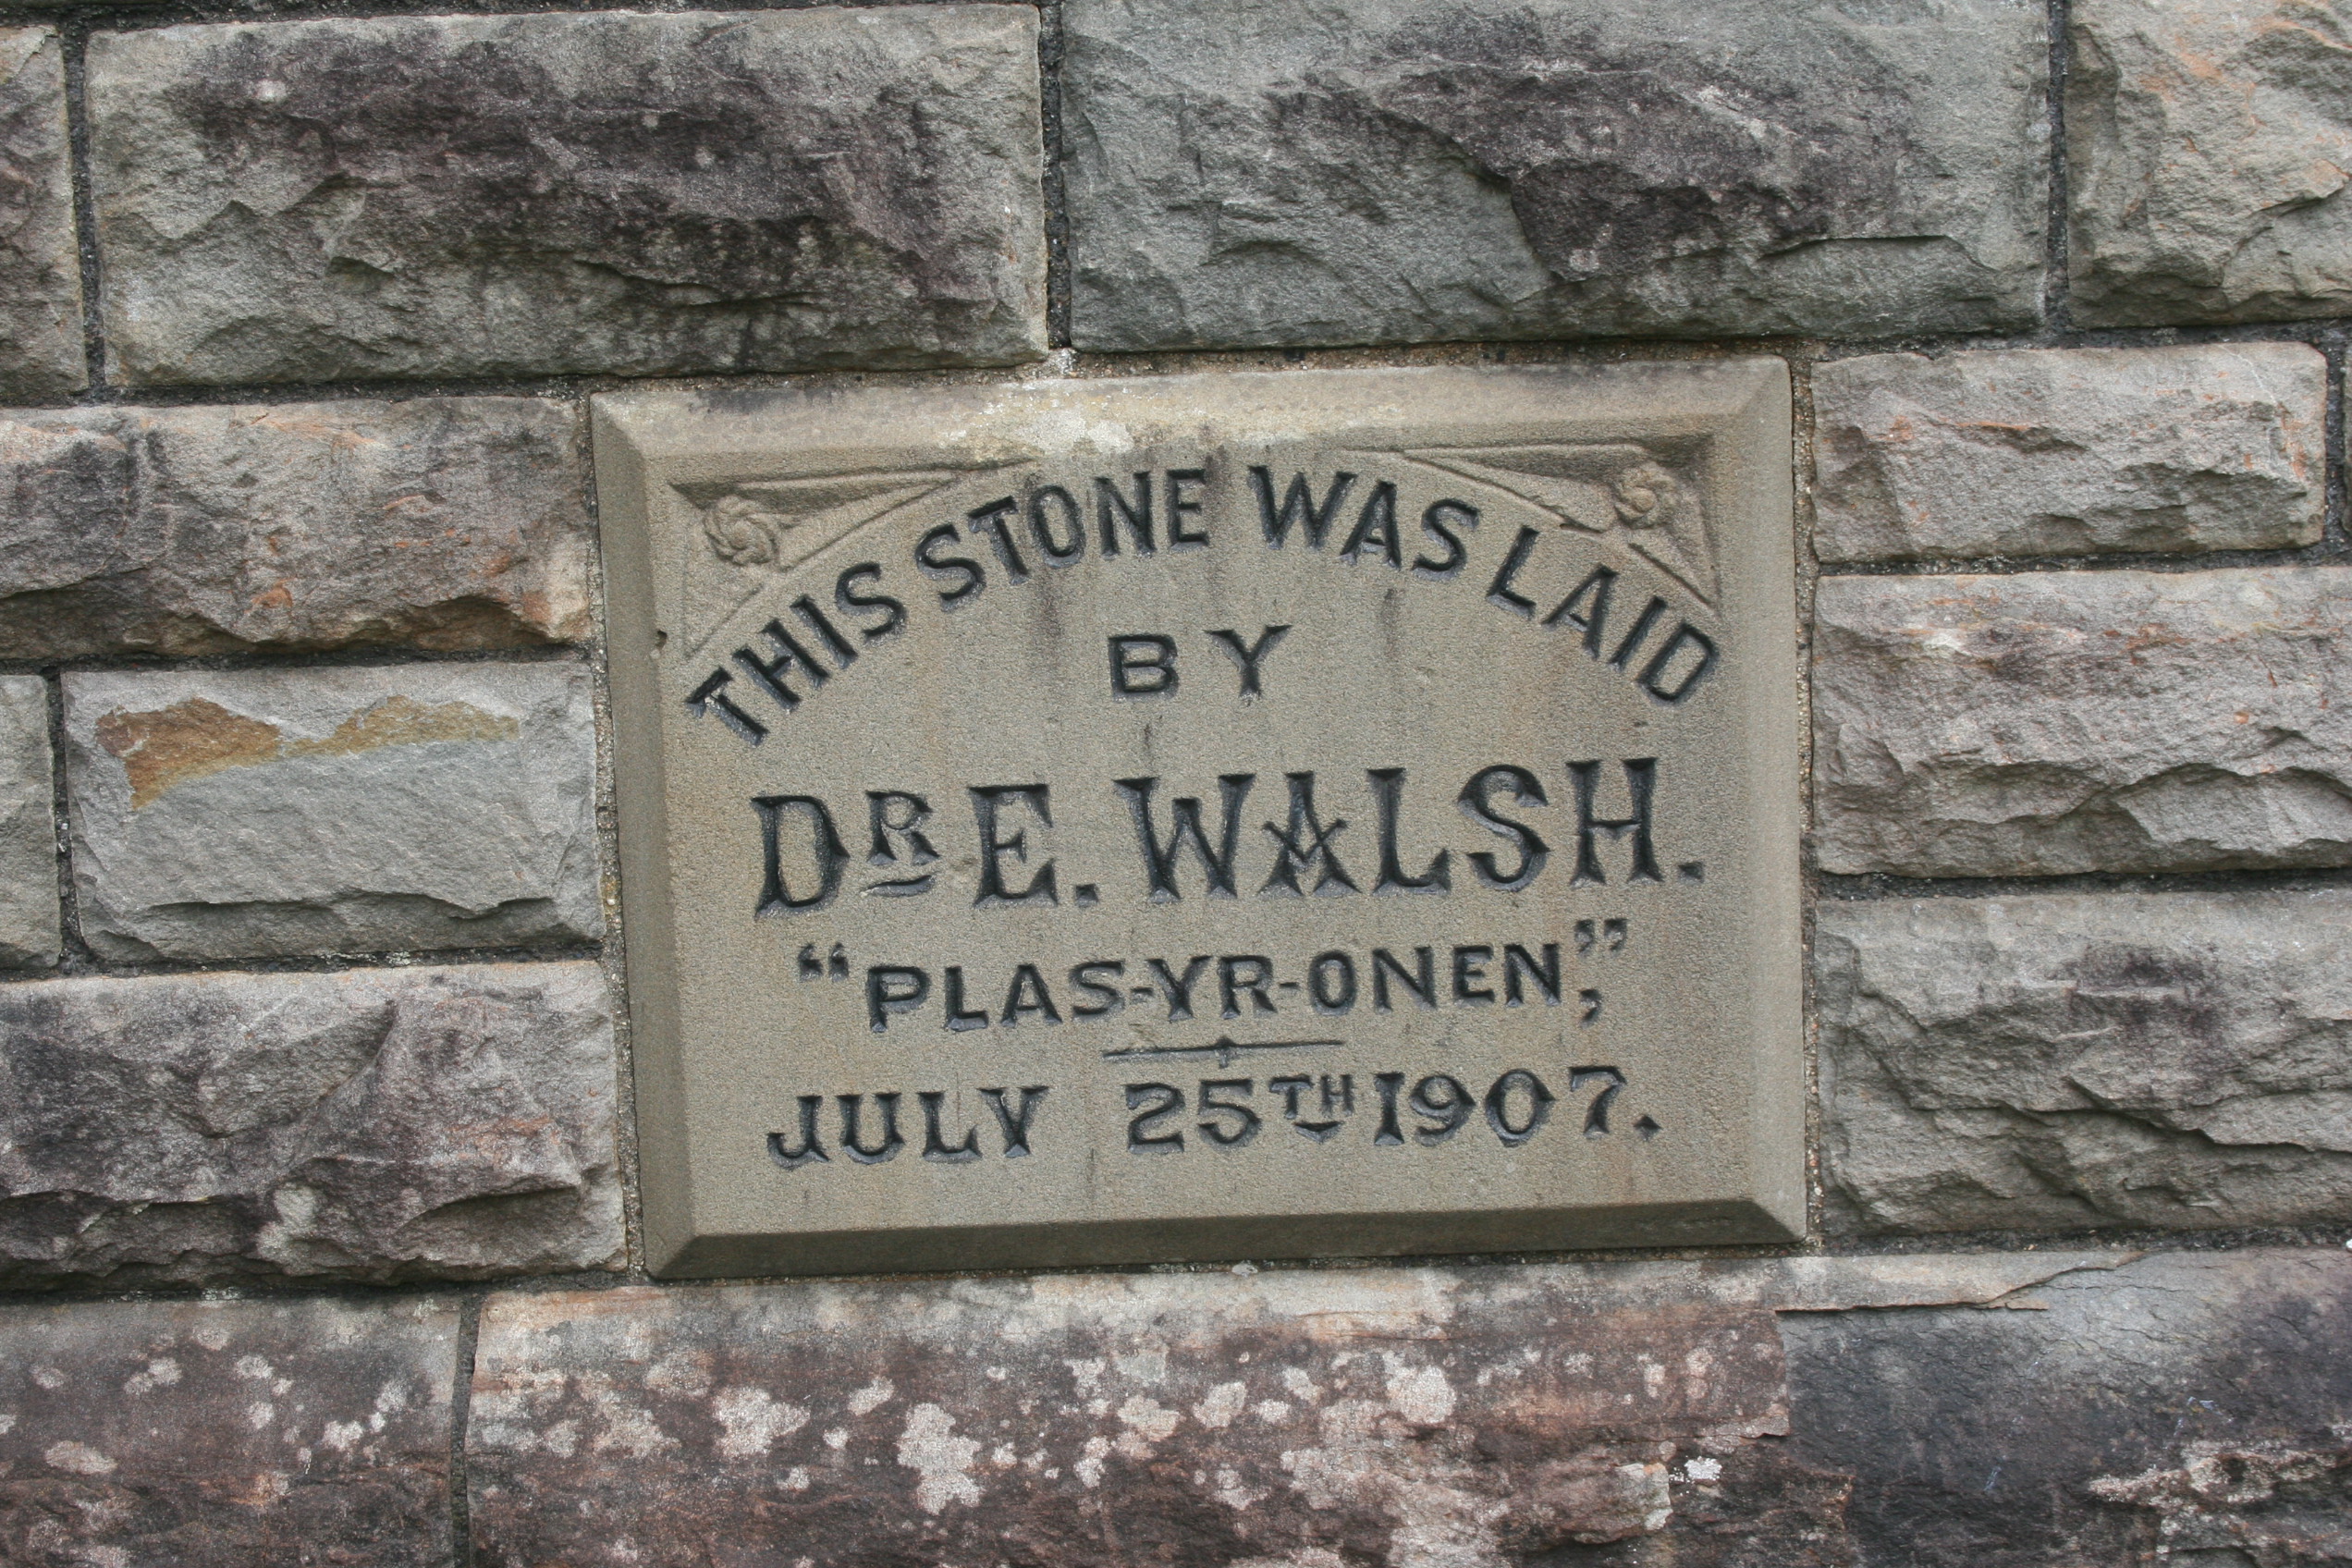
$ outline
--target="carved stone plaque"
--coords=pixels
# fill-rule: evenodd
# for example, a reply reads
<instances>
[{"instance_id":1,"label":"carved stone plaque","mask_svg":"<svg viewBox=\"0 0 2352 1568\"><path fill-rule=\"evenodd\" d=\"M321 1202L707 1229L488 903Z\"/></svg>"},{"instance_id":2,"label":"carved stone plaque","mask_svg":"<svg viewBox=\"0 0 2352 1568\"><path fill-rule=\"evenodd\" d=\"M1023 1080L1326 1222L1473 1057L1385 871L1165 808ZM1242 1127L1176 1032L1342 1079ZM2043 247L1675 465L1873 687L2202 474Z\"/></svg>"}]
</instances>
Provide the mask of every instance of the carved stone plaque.
<instances>
[{"instance_id":1,"label":"carved stone plaque","mask_svg":"<svg viewBox=\"0 0 2352 1568\"><path fill-rule=\"evenodd\" d=\"M1733 1243L1787 1238L1804 1226L1795 672L1787 376L1777 360L1572 369L1393 369L603 397L595 437L610 582L610 660L647 1244L656 1272L715 1275Z\"/></svg>"}]
</instances>

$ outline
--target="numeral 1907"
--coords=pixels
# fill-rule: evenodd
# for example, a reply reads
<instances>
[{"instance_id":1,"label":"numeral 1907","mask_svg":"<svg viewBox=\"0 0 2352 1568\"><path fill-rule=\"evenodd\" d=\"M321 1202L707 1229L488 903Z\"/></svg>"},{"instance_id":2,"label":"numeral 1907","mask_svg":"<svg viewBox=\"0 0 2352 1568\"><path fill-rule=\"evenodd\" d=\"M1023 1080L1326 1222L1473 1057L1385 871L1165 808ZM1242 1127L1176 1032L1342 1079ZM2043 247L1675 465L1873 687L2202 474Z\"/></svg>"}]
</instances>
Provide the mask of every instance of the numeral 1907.
<instances>
[{"instance_id":1,"label":"numeral 1907","mask_svg":"<svg viewBox=\"0 0 2352 1568\"><path fill-rule=\"evenodd\" d=\"M1516 1147L1531 1142L1549 1124L1558 1097L1536 1072L1514 1068L1498 1076L1481 1096L1452 1074L1431 1073L1406 1086L1407 1073L1388 1072L1371 1076L1379 1115L1371 1140L1376 1145L1441 1145L1462 1133L1482 1114L1486 1127L1504 1146ZM1237 1150L1255 1142L1273 1120L1318 1145L1338 1137L1357 1107L1354 1077L1344 1074L1280 1074L1265 1081L1266 1100L1257 1099L1258 1081L1253 1078L1203 1078L1190 1102L1200 1141L1219 1150ZM1189 1145L1183 1125L1188 1096L1177 1085L1154 1082L1125 1084L1125 1106L1134 1113L1128 1123L1127 1148L1138 1154L1182 1154ZM1611 1065L1571 1068L1566 1087L1571 1096L1592 1085L1599 1089L1586 1107L1582 1131L1586 1138L1609 1137L1611 1105L1627 1083L1622 1072ZM1646 1140L1661 1129L1646 1115L1634 1127Z\"/></svg>"}]
</instances>

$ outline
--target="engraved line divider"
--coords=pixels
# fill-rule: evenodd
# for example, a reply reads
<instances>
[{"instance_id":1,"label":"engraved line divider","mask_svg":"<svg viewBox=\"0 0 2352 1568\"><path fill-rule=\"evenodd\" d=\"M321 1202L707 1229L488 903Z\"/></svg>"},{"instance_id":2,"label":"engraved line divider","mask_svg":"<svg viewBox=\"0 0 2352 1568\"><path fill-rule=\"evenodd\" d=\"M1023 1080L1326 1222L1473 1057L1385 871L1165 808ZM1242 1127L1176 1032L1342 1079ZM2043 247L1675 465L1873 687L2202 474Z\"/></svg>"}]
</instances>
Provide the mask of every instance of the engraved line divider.
<instances>
[{"instance_id":1,"label":"engraved line divider","mask_svg":"<svg viewBox=\"0 0 2352 1568\"><path fill-rule=\"evenodd\" d=\"M1346 1044L1342 1039L1324 1039L1265 1042L1236 1042L1221 1035L1216 1042L1200 1046L1167 1046L1125 1047L1102 1051L1102 1060L1110 1060L1154 1057L1215 1056L1220 1068L1229 1067L1236 1054L1252 1051L1266 1051L1337 1047Z\"/></svg>"}]
</instances>

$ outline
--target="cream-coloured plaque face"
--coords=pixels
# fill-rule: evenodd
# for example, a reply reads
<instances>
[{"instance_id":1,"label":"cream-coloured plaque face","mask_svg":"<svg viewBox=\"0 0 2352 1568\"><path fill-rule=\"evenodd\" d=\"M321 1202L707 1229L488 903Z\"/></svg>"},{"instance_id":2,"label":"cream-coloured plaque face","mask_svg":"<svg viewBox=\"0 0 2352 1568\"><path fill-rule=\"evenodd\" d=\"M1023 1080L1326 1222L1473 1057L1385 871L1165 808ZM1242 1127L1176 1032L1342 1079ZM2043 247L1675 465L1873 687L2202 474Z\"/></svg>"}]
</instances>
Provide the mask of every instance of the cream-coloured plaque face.
<instances>
[{"instance_id":1,"label":"cream-coloured plaque face","mask_svg":"<svg viewBox=\"0 0 2352 1568\"><path fill-rule=\"evenodd\" d=\"M597 402L646 1239L657 1272L709 1275L1721 1243L1784 1238L1803 1227L1795 641L1786 375L1777 360L1564 370L1362 370L765 393L619 395Z\"/></svg>"}]
</instances>

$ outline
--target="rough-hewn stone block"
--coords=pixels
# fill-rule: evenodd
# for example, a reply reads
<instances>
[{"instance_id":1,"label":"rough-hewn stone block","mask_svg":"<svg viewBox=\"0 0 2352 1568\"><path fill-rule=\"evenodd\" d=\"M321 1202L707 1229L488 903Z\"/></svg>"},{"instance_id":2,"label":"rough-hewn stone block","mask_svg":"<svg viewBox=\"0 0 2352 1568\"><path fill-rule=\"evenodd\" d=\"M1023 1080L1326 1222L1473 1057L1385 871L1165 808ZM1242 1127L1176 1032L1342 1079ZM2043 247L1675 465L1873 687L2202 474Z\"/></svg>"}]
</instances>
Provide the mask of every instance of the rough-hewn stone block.
<instances>
[{"instance_id":1,"label":"rough-hewn stone block","mask_svg":"<svg viewBox=\"0 0 2352 1568\"><path fill-rule=\"evenodd\" d=\"M2325 362L2320 352L2301 344L2249 343L2137 349L2074 349L1862 356L1825 364L1814 375L1818 463L1816 548L1824 560L1856 561L2301 546L2320 539L2323 519Z\"/></svg>"},{"instance_id":2,"label":"rough-hewn stone block","mask_svg":"<svg viewBox=\"0 0 2352 1568\"><path fill-rule=\"evenodd\" d=\"M623 1239L615 1154L613 1027L602 974L589 963L349 971L331 974L236 974L43 980L0 988L0 1280L18 1286L91 1276L120 1284L276 1275L369 1280L484 1276L606 1266Z\"/></svg>"},{"instance_id":3,"label":"rough-hewn stone block","mask_svg":"<svg viewBox=\"0 0 2352 1568\"><path fill-rule=\"evenodd\" d=\"M406 18L182 27L97 35L91 47L92 174L108 269L108 340L120 374L136 384L557 373L653 374L802 366L1002 363L1042 353L1044 256L1035 12L1011 5L767 12Z\"/></svg>"},{"instance_id":4,"label":"rough-hewn stone block","mask_svg":"<svg viewBox=\"0 0 2352 1568\"><path fill-rule=\"evenodd\" d=\"M2352 98L2346 97L2343 61L2352 43L2352 16L2339 0L2079 0L2069 12L2072 61L2067 85L2071 304L2080 325L2257 321L2339 315L2352 310L2352 202L2343 171L2352 167Z\"/></svg>"},{"instance_id":5,"label":"rough-hewn stone block","mask_svg":"<svg viewBox=\"0 0 2352 1568\"><path fill-rule=\"evenodd\" d=\"M1066 9L1065 106L1076 343L1105 349L1635 334L1884 334L2025 325L2038 315L2043 252L2046 46L2040 13L2005 0L1939 0L1865 9L1827 0L1734 0L1700 6L1625 6L1597 0L1371 0L1343 7L1236 0L1172 6L1138 0L1074 0Z\"/></svg>"},{"instance_id":6,"label":"rough-hewn stone block","mask_svg":"<svg viewBox=\"0 0 2352 1568\"><path fill-rule=\"evenodd\" d=\"M0 967L37 967L54 963L59 956L61 935L58 892L54 779L46 684L38 677L0 677Z\"/></svg>"},{"instance_id":7,"label":"rough-hewn stone block","mask_svg":"<svg viewBox=\"0 0 2352 1568\"><path fill-rule=\"evenodd\" d=\"M385 668L68 674L65 679L67 773L81 935L101 954L130 960L486 948L593 938L603 930L594 821L594 721L588 669L576 664L410 664Z\"/></svg>"},{"instance_id":8,"label":"rough-hewn stone block","mask_svg":"<svg viewBox=\"0 0 2352 1568\"><path fill-rule=\"evenodd\" d=\"M2064 896L1823 903L1818 916L1816 957L1832 1224L1858 1231L2285 1226L2352 1220L2352 893L2328 891Z\"/></svg>"},{"instance_id":9,"label":"rough-hewn stone block","mask_svg":"<svg viewBox=\"0 0 2352 1568\"><path fill-rule=\"evenodd\" d=\"M1788 1463L1814 1475L1852 1477L1841 1531L1811 1543L1807 1555L1744 1554L1734 1539L1720 1543L1721 1555L1675 1561L1722 1566L1851 1565L1861 1568L2079 1568L2164 1564L2171 1568L2314 1568L2344 1562L2352 1478L2352 1254L2327 1248L2160 1254L2105 1271L2071 1273L2003 1300L2008 1308L1791 1314L1780 1319L1792 1390Z\"/></svg>"},{"instance_id":10,"label":"rough-hewn stone block","mask_svg":"<svg viewBox=\"0 0 2352 1568\"><path fill-rule=\"evenodd\" d=\"M252 1568L266 1564L369 1564L373 1568L440 1568L448 1562L449 1434L459 1336L458 1304L442 1298L378 1301L144 1301L6 1308L0 1320L0 1561L96 1568Z\"/></svg>"},{"instance_id":11,"label":"rough-hewn stone block","mask_svg":"<svg viewBox=\"0 0 2352 1568\"><path fill-rule=\"evenodd\" d=\"M403 643L445 651L582 639L591 629L583 445L577 410L553 400L459 397L402 401L165 409L109 407L0 415L0 656L49 659L133 650L188 655L256 648L315 649L354 643Z\"/></svg>"},{"instance_id":12,"label":"rough-hewn stone block","mask_svg":"<svg viewBox=\"0 0 2352 1568\"><path fill-rule=\"evenodd\" d=\"M470 1416L471 1515L481 1562L604 1568L699 1568L714 1562L1135 1564L1488 1568L1573 1561L1781 1567L1839 1562L1854 1476L1785 1464L1788 1398L1777 1311L1995 1301L2098 1256L2036 1256L1569 1266L1514 1269L1282 1271L508 1294L492 1297L483 1317ZM1893 1470L1910 1446L1896 1443L1874 1468Z\"/></svg>"},{"instance_id":13,"label":"rough-hewn stone block","mask_svg":"<svg viewBox=\"0 0 2352 1568\"><path fill-rule=\"evenodd\" d=\"M2352 863L2352 708L2341 700L2352 672L2352 569L2296 568L2176 573L2068 571L1986 576L1822 578L1816 604L1816 847L1824 871L1943 876L2336 865Z\"/></svg>"},{"instance_id":14,"label":"rough-hewn stone block","mask_svg":"<svg viewBox=\"0 0 2352 1568\"><path fill-rule=\"evenodd\" d=\"M80 390L87 382L79 251L73 216L64 72L58 34L48 28L0 29L0 395L31 399Z\"/></svg>"}]
</instances>

